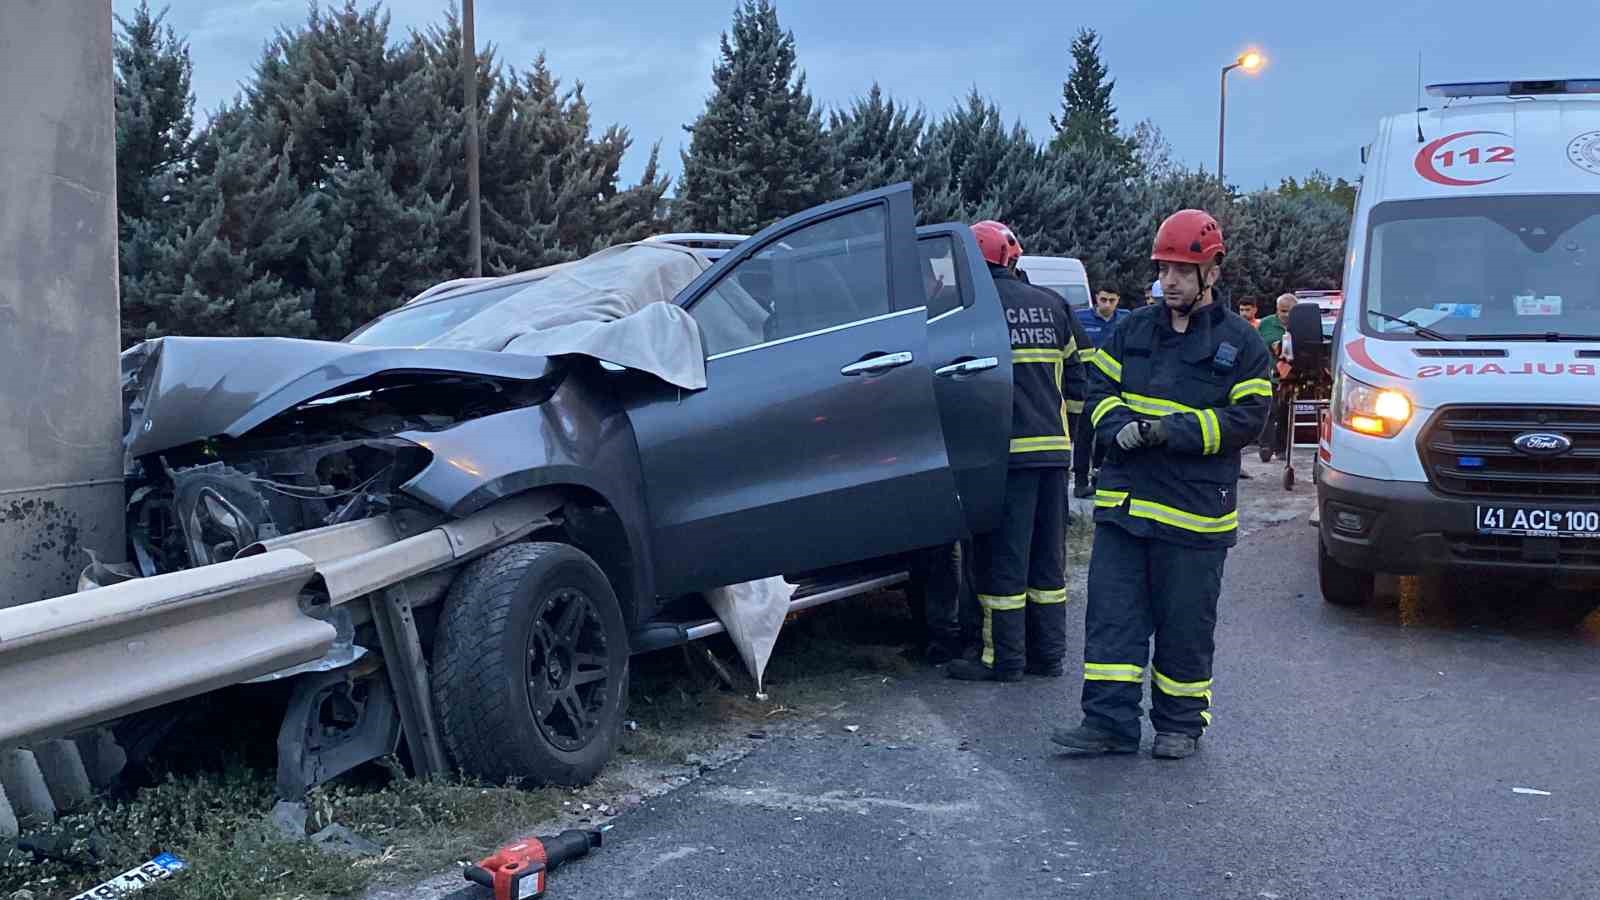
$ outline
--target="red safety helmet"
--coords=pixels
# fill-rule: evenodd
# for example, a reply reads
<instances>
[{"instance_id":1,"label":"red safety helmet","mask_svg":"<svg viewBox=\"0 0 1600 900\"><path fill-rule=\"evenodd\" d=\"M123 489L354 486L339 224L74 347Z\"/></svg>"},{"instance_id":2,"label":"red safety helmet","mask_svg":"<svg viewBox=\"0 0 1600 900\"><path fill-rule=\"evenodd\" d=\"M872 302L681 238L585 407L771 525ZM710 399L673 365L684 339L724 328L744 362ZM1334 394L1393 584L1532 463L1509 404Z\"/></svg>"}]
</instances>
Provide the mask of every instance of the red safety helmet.
<instances>
[{"instance_id":1,"label":"red safety helmet","mask_svg":"<svg viewBox=\"0 0 1600 900\"><path fill-rule=\"evenodd\" d=\"M1151 256L1151 260L1199 265L1218 262L1225 254L1225 246L1220 226L1210 214L1198 209L1184 209L1173 214L1163 221L1156 235Z\"/></svg>"},{"instance_id":2,"label":"red safety helmet","mask_svg":"<svg viewBox=\"0 0 1600 900\"><path fill-rule=\"evenodd\" d=\"M978 243L984 259L992 265L1007 267L1022 255L1023 247L1010 228L1001 222L990 220L984 220L972 225L971 229Z\"/></svg>"}]
</instances>

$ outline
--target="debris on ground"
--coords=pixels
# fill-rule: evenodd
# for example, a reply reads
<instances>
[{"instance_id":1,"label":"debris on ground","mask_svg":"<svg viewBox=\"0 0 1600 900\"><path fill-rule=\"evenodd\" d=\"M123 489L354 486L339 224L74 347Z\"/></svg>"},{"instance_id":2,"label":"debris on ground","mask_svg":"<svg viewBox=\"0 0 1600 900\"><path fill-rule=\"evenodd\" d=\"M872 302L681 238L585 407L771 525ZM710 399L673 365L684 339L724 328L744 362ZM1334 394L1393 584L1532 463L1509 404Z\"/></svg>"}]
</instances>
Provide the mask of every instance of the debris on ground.
<instances>
[{"instance_id":1,"label":"debris on ground","mask_svg":"<svg viewBox=\"0 0 1600 900\"><path fill-rule=\"evenodd\" d=\"M349 856L380 856L385 852L383 847L357 834L344 825L332 824L312 835L310 839L313 844L329 852Z\"/></svg>"},{"instance_id":2,"label":"debris on ground","mask_svg":"<svg viewBox=\"0 0 1600 900\"><path fill-rule=\"evenodd\" d=\"M1525 787L1512 787L1513 793L1525 795L1544 796L1552 796L1551 792Z\"/></svg>"}]
</instances>

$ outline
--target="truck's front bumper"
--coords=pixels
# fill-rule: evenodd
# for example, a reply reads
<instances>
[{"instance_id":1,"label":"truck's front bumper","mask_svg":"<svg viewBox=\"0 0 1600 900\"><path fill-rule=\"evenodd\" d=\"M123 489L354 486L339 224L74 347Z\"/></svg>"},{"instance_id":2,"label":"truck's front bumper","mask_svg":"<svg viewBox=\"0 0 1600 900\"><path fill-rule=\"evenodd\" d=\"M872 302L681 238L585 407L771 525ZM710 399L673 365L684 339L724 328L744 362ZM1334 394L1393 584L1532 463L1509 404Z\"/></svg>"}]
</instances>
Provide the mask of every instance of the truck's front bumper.
<instances>
[{"instance_id":1,"label":"truck's front bumper","mask_svg":"<svg viewBox=\"0 0 1600 900\"><path fill-rule=\"evenodd\" d=\"M1600 538L1519 537L1478 534L1477 507L1483 501L1440 494L1424 483L1380 480L1350 475L1322 466L1318 486L1320 538L1331 556L1341 564L1364 571L1405 574L1444 570L1537 574L1559 571L1565 574L1600 574ZM1540 508L1593 509L1593 505L1539 502Z\"/></svg>"}]
</instances>

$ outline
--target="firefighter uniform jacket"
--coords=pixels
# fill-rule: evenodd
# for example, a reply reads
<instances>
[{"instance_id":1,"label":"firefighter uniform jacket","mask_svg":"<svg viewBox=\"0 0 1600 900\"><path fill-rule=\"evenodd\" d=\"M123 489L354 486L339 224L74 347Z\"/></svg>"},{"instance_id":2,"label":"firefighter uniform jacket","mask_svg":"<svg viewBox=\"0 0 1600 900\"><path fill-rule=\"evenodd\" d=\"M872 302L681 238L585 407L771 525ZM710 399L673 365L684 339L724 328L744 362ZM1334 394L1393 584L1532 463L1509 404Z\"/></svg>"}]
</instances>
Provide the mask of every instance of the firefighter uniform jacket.
<instances>
[{"instance_id":1,"label":"firefighter uniform jacket","mask_svg":"<svg viewBox=\"0 0 1600 900\"><path fill-rule=\"evenodd\" d=\"M1009 330L1013 367L1013 409L1010 467L1069 467L1072 446L1064 415L1070 399L1085 399L1086 379L1065 301L1053 292L1027 284L1002 267L990 266Z\"/></svg>"},{"instance_id":2,"label":"firefighter uniform jacket","mask_svg":"<svg viewBox=\"0 0 1600 900\"><path fill-rule=\"evenodd\" d=\"M1166 306L1157 304L1137 309L1116 327L1091 359L1087 407L1098 440L1108 447L1095 494L1096 523L1113 523L1134 535L1196 547L1232 547L1236 541L1239 450L1262 432L1270 401L1269 357L1261 338L1249 324L1222 304L1214 303L1193 313L1186 333L1173 331ZM1167 437L1163 445L1121 451L1115 437L1125 425L1142 418L1164 418Z\"/></svg>"},{"instance_id":3,"label":"firefighter uniform jacket","mask_svg":"<svg viewBox=\"0 0 1600 900\"><path fill-rule=\"evenodd\" d=\"M1067 369L1063 369L1062 388L1065 412L1075 417L1083 414L1087 397L1087 369L1095 348L1079 319L1068 309L1066 317L1076 349L1075 357L1080 365L1081 376L1074 381L1069 379Z\"/></svg>"}]
</instances>

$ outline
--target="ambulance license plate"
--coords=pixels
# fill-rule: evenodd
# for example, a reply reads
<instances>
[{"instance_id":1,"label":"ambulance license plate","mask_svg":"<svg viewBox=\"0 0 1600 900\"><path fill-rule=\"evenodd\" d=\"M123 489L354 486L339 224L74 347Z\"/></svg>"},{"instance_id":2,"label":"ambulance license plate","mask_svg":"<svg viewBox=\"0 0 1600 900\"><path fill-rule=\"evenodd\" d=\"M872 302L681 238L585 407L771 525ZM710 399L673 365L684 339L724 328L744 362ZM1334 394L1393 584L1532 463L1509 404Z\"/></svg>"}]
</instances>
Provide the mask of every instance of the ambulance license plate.
<instances>
[{"instance_id":1,"label":"ambulance license plate","mask_svg":"<svg viewBox=\"0 0 1600 900\"><path fill-rule=\"evenodd\" d=\"M1571 538L1600 538L1600 511L1477 505L1476 510L1477 530L1482 534L1513 536Z\"/></svg>"}]
</instances>

